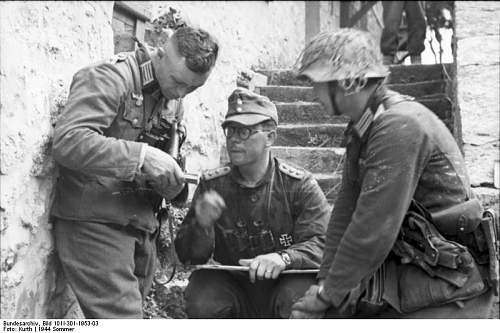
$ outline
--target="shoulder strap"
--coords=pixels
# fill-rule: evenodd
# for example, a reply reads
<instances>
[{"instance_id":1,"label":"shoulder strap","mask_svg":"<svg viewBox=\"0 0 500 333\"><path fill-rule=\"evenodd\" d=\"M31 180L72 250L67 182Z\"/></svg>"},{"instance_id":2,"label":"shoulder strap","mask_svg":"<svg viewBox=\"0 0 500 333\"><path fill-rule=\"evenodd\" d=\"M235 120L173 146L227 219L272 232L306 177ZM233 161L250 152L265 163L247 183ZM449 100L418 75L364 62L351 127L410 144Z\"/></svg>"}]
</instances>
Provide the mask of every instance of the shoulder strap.
<instances>
[{"instance_id":1,"label":"shoulder strap","mask_svg":"<svg viewBox=\"0 0 500 333\"><path fill-rule=\"evenodd\" d=\"M207 181L210 180L220 177L224 176L230 173L231 169L229 166L224 166L226 167L221 167L219 168L206 171L202 174L202 179Z\"/></svg>"},{"instance_id":2,"label":"shoulder strap","mask_svg":"<svg viewBox=\"0 0 500 333\"><path fill-rule=\"evenodd\" d=\"M303 179L305 176L305 172L286 163L278 160L279 159L275 159L278 161L278 167L281 172L288 175L289 176L296 179Z\"/></svg>"}]
</instances>

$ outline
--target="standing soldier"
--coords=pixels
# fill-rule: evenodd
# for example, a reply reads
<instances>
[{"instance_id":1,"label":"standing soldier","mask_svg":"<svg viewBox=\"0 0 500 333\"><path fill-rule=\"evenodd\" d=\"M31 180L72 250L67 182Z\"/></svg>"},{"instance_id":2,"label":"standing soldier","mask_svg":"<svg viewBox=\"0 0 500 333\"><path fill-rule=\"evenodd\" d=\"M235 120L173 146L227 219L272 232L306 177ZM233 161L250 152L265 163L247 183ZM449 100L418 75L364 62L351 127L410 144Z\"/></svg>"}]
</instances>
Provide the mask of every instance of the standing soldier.
<instances>
[{"instance_id":1,"label":"standing soldier","mask_svg":"<svg viewBox=\"0 0 500 333\"><path fill-rule=\"evenodd\" d=\"M211 257L223 265L241 265L249 267L249 273L228 271L200 270L193 272L186 290L186 311L189 318L289 318L291 305L316 281L315 274L297 274L279 275L286 269L318 268L323 253L324 235L331 210L319 185L309 172L299 169L271 156L270 149L276 138L278 119L276 107L269 99L244 89L236 89L229 98L226 118L222 125L226 136L227 148L231 163L227 166L204 173L193 199L193 203L178 232L175 244L179 258L183 263L204 264Z\"/></svg>"},{"instance_id":2,"label":"standing soldier","mask_svg":"<svg viewBox=\"0 0 500 333\"><path fill-rule=\"evenodd\" d=\"M384 26L381 37L381 50L383 54L383 61L385 65L391 65L397 60L396 56L398 49L400 34L400 27L402 19L403 11L406 13L407 25L407 48L412 64L421 64L421 54L425 49L426 28L425 5L425 1L382 1L383 9L383 18Z\"/></svg>"},{"instance_id":3,"label":"standing soldier","mask_svg":"<svg viewBox=\"0 0 500 333\"><path fill-rule=\"evenodd\" d=\"M351 29L341 29L335 32L321 34L308 44L299 59L299 74L310 78L321 101L332 114L349 116L350 120L346 133L347 148L341 189L333 210L325 241L325 252L318 277L320 282L310 288L303 298L293 306L292 318L340 317L466 318L487 318L492 302L492 289L486 282L488 258L492 258L491 225L482 220L482 207L472 194L463 156L453 137L444 124L435 114L409 97L387 90L383 84L388 74L378 46L369 33ZM496 283L493 268L490 284ZM489 262L494 269L496 259Z\"/></svg>"},{"instance_id":4,"label":"standing soldier","mask_svg":"<svg viewBox=\"0 0 500 333\"><path fill-rule=\"evenodd\" d=\"M155 243L158 233L158 223L154 213L154 207L162 197L168 200L175 198L185 188L183 172L173 157L156 147L166 144L170 128L182 120L182 110L177 100L204 84L215 64L219 46L208 33L200 29L184 27L177 30L164 46L157 48L150 54L142 47L134 52L117 54L112 59L89 66L77 72L74 76L65 110L58 122L55 131L53 153L60 171L52 213L54 217L55 244L66 277L74 291L85 316L89 318L142 318L142 301L150 288L155 269L156 249Z\"/></svg>"}]
</instances>

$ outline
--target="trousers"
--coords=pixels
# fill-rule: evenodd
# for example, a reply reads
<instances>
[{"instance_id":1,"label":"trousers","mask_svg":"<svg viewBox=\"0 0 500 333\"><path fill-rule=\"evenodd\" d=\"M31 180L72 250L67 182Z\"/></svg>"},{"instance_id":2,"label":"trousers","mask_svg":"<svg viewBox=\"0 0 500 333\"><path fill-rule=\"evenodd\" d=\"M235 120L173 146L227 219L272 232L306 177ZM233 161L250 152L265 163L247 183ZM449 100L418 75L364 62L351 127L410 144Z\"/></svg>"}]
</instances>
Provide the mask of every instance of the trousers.
<instances>
[{"instance_id":1,"label":"trousers","mask_svg":"<svg viewBox=\"0 0 500 333\"><path fill-rule=\"evenodd\" d=\"M156 242L157 232L150 233L128 226L110 224L54 219L54 234L57 253L63 269L64 274L75 294L83 313L86 318L143 318L142 304L151 287L154 275L156 263Z\"/></svg>"},{"instance_id":2,"label":"trousers","mask_svg":"<svg viewBox=\"0 0 500 333\"><path fill-rule=\"evenodd\" d=\"M483 294L463 302L463 307L459 307L456 303L451 303L440 306L422 309L414 312L402 314L391 308L390 308L376 317L378 318L395 319L484 319L489 318L491 310L493 305L494 299L492 290L491 289Z\"/></svg>"},{"instance_id":3,"label":"trousers","mask_svg":"<svg viewBox=\"0 0 500 333\"><path fill-rule=\"evenodd\" d=\"M298 299L302 297L310 286L316 283L316 274L299 274L281 275L275 280L257 280L254 285L249 280L247 272L235 272L208 270L197 270L191 274L185 294L187 318L244 318L248 319L263 318L289 318L291 311L291 307Z\"/></svg>"},{"instance_id":4,"label":"trousers","mask_svg":"<svg viewBox=\"0 0 500 333\"><path fill-rule=\"evenodd\" d=\"M425 10L422 1L383 1L383 14L384 28L382 32L381 41L380 45L382 54L392 56L396 54L398 46L398 37L402 16L403 10L405 11L408 23L408 51L410 55L420 55L425 49L426 24L425 15Z\"/></svg>"}]
</instances>

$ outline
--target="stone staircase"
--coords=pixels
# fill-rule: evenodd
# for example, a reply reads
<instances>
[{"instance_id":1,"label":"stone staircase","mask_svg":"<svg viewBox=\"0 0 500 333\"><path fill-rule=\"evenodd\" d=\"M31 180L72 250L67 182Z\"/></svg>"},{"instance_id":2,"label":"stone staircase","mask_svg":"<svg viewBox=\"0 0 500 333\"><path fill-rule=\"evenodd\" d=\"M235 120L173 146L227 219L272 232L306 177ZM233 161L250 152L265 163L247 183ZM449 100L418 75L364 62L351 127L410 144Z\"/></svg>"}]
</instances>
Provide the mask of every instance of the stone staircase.
<instances>
[{"instance_id":1,"label":"stone staircase","mask_svg":"<svg viewBox=\"0 0 500 333\"><path fill-rule=\"evenodd\" d=\"M273 154L294 164L305 168L312 172L326 195L330 204L334 202L340 183L345 150L342 146L343 134L348 122L345 117L330 116L317 101L312 88L309 82L295 78L293 72L289 70L262 70L258 73L265 75L268 79L267 84L255 87L256 92L269 97L277 106L280 123L278 129L278 139L273 149ZM430 65L391 66L391 74L388 80L389 88L400 93L412 96L437 114L454 134L456 138L460 137L456 130L456 121L453 110L453 99L450 82L447 78L452 69L451 64L439 65Z\"/></svg>"}]
</instances>

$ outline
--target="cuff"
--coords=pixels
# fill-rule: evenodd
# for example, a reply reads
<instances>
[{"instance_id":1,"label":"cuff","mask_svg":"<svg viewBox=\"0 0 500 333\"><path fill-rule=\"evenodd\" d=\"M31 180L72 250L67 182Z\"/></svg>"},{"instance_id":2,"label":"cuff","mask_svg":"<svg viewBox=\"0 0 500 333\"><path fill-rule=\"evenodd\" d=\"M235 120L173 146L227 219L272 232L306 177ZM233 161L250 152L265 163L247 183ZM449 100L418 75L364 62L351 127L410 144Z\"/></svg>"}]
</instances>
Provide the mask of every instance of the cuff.
<instances>
[{"instance_id":1,"label":"cuff","mask_svg":"<svg viewBox=\"0 0 500 333\"><path fill-rule=\"evenodd\" d=\"M323 295L326 295L331 302L335 307L339 307L346 296L349 292L350 291L340 290L334 286L336 285L332 283L328 279L325 279L323 291Z\"/></svg>"},{"instance_id":2,"label":"cuff","mask_svg":"<svg viewBox=\"0 0 500 333\"><path fill-rule=\"evenodd\" d=\"M289 255L291 261L290 265L287 266L287 269L299 269L303 267L301 267L302 261L301 254L296 251L292 249L285 249L281 251L288 253L287 254Z\"/></svg>"}]
</instances>

